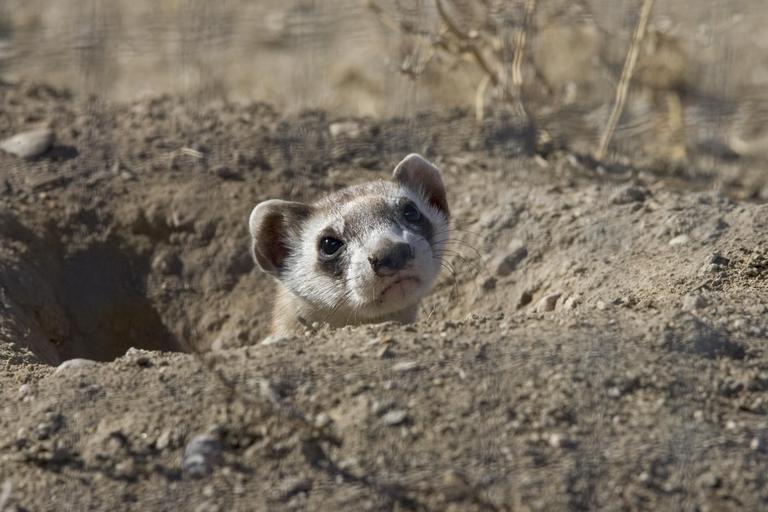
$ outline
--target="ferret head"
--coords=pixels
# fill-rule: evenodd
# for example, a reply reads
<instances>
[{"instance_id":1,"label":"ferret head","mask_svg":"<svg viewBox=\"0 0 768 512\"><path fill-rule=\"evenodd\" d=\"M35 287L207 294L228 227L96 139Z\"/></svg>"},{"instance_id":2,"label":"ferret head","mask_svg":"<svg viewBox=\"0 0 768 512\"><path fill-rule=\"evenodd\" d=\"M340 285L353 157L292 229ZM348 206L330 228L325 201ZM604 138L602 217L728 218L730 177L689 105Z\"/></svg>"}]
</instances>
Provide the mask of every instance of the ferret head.
<instances>
[{"instance_id":1,"label":"ferret head","mask_svg":"<svg viewBox=\"0 0 768 512\"><path fill-rule=\"evenodd\" d=\"M396 166L391 182L379 181L342 189L311 205L270 199L254 207L249 223L254 258L261 270L275 276L287 290L328 315L328 321L338 324L359 323L383 318L416 305L431 288L440 270L444 244L447 238L449 212L445 189L438 169L419 155L411 154Z\"/></svg>"}]
</instances>

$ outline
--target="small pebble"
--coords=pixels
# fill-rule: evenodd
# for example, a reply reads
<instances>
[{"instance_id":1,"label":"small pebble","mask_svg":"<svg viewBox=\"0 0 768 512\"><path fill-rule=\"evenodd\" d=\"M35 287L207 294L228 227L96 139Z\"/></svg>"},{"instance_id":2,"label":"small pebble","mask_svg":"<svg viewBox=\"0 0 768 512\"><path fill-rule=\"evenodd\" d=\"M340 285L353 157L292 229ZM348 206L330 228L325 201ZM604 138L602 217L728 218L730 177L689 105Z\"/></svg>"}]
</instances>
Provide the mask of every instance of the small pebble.
<instances>
[{"instance_id":1,"label":"small pebble","mask_svg":"<svg viewBox=\"0 0 768 512\"><path fill-rule=\"evenodd\" d=\"M263 345L268 345L279 344L285 342L290 339L282 335L278 335L272 334L274 335L269 335L262 339L260 343Z\"/></svg>"},{"instance_id":2,"label":"small pebble","mask_svg":"<svg viewBox=\"0 0 768 512\"><path fill-rule=\"evenodd\" d=\"M561 295L561 293L553 293L543 297L536 305L536 312L549 312L554 310L556 306L557 302Z\"/></svg>"},{"instance_id":3,"label":"small pebble","mask_svg":"<svg viewBox=\"0 0 768 512\"><path fill-rule=\"evenodd\" d=\"M160 435L155 442L155 447L161 451L170 446L171 439L171 435L172 435L170 430L164 430Z\"/></svg>"},{"instance_id":4,"label":"small pebble","mask_svg":"<svg viewBox=\"0 0 768 512\"><path fill-rule=\"evenodd\" d=\"M402 410L392 410L384 415L382 418L382 422L386 425L391 426L395 426L403 424L407 420L408 416L406 411Z\"/></svg>"},{"instance_id":5,"label":"small pebble","mask_svg":"<svg viewBox=\"0 0 768 512\"><path fill-rule=\"evenodd\" d=\"M612 203L621 205L624 204L629 204L635 202L644 202L650 194L648 190L642 187L631 185L620 188L614 193L611 199Z\"/></svg>"},{"instance_id":6,"label":"small pebble","mask_svg":"<svg viewBox=\"0 0 768 512\"><path fill-rule=\"evenodd\" d=\"M697 273L700 275L717 274L723 272L726 268L721 265L710 263L704 263Z\"/></svg>"},{"instance_id":7,"label":"small pebble","mask_svg":"<svg viewBox=\"0 0 768 512\"><path fill-rule=\"evenodd\" d=\"M145 368L152 366L152 357L151 359L152 352L147 350L139 349L134 347L130 347L126 352L124 356L129 359L132 359L134 363L138 366Z\"/></svg>"},{"instance_id":8,"label":"small pebble","mask_svg":"<svg viewBox=\"0 0 768 512\"><path fill-rule=\"evenodd\" d=\"M577 298L572 296L567 298L564 303L564 307L567 309L571 310L576 308L578 304L578 300Z\"/></svg>"},{"instance_id":9,"label":"small pebble","mask_svg":"<svg viewBox=\"0 0 768 512\"><path fill-rule=\"evenodd\" d=\"M37 424L34 431L38 440L48 439L54 434L61 430L65 423L65 419L63 415L55 412L48 412L46 416L45 420Z\"/></svg>"},{"instance_id":10,"label":"small pebble","mask_svg":"<svg viewBox=\"0 0 768 512\"><path fill-rule=\"evenodd\" d=\"M53 143L54 139L54 134L52 130L48 128L43 128L19 133L0 142L0 149L21 158L27 159L36 157L48 150Z\"/></svg>"},{"instance_id":11,"label":"small pebble","mask_svg":"<svg viewBox=\"0 0 768 512\"><path fill-rule=\"evenodd\" d=\"M28 396L32 393L32 387L28 384L22 384L18 389L18 395L20 398L24 398Z\"/></svg>"},{"instance_id":12,"label":"small pebble","mask_svg":"<svg viewBox=\"0 0 768 512\"><path fill-rule=\"evenodd\" d=\"M220 512L220 507L216 504L208 501L204 501L195 508L193 512Z\"/></svg>"},{"instance_id":13,"label":"small pebble","mask_svg":"<svg viewBox=\"0 0 768 512\"><path fill-rule=\"evenodd\" d=\"M279 484L279 492L281 499L286 500L300 493L308 493L312 488L312 480L304 476L299 476L295 477L288 477Z\"/></svg>"},{"instance_id":14,"label":"small pebble","mask_svg":"<svg viewBox=\"0 0 768 512\"><path fill-rule=\"evenodd\" d=\"M727 258L718 253L713 253L710 257L709 262L710 264L719 265L723 267L727 267L730 263L730 259Z\"/></svg>"},{"instance_id":15,"label":"small pebble","mask_svg":"<svg viewBox=\"0 0 768 512\"><path fill-rule=\"evenodd\" d=\"M67 360L58 365L54 373L55 374L60 374L67 373L74 370L89 368L96 366L100 363L92 360L81 358L75 358L73 359Z\"/></svg>"},{"instance_id":16,"label":"small pebble","mask_svg":"<svg viewBox=\"0 0 768 512\"><path fill-rule=\"evenodd\" d=\"M668 243L671 246L678 246L686 244L690 241L690 237L687 235L683 234L675 237L671 239Z\"/></svg>"},{"instance_id":17,"label":"small pebble","mask_svg":"<svg viewBox=\"0 0 768 512\"><path fill-rule=\"evenodd\" d=\"M567 448L572 444L568 437L563 434L559 433L554 433L549 436L548 441L549 445L554 448Z\"/></svg>"},{"instance_id":18,"label":"small pebble","mask_svg":"<svg viewBox=\"0 0 768 512\"><path fill-rule=\"evenodd\" d=\"M218 438L206 434L196 436L186 445L182 461L182 471L193 478L202 478L211 474L215 465L220 462L222 455L222 445Z\"/></svg>"},{"instance_id":19,"label":"small pebble","mask_svg":"<svg viewBox=\"0 0 768 512\"><path fill-rule=\"evenodd\" d=\"M329 127L329 132L333 138L345 137L350 139L354 139L360 136L361 132L360 126L357 122L351 121L340 122L332 123Z\"/></svg>"},{"instance_id":20,"label":"small pebble","mask_svg":"<svg viewBox=\"0 0 768 512\"><path fill-rule=\"evenodd\" d=\"M392 367L393 371L400 372L405 372L412 371L418 369L418 363L414 361L403 361L397 363Z\"/></svg>"},{"instance_id":21,"label":"small pebble","mask_svg":"<svg viewBox=\"0 0 768 512\"><path fill-rule=\"evenodd\" d=\"M697 481L701 487L710 488L715 488L719 486L720 480L718 476L711 472L706 472L699 477Z\"/></svg>"}]
</instances>

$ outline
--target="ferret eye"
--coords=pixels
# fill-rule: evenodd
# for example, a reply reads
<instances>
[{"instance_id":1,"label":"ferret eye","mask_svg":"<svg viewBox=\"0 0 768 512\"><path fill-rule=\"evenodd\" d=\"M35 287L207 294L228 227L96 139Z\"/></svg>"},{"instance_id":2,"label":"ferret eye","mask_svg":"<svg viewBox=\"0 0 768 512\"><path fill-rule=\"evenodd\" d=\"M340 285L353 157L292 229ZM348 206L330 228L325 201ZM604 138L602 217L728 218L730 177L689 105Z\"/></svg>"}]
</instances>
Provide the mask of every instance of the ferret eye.
<instances>
[{"instance_id":1,"label":"ferret eye","mask_svg":"<svg viewBox=\"0 0 768 512\"><path fill-rule=\"evenodd\" d=\"M403 209L403 216L406 221L411 223L415 223L420 221L422 217L421 213L416 206L412 203L407 203Z\"/></svg>"},{"instance_id":2,"label":"ferret eye","mask_svg":"<svg viewBox=\"0 0 768 512\"><path fill-rule=\"evenodd\" d=\"M344 242L338 239L331 237L325 237L320 240L319 247L320 252L325 256L332 256L338 252L344 244Z\"/></svg>"}]
</instances>

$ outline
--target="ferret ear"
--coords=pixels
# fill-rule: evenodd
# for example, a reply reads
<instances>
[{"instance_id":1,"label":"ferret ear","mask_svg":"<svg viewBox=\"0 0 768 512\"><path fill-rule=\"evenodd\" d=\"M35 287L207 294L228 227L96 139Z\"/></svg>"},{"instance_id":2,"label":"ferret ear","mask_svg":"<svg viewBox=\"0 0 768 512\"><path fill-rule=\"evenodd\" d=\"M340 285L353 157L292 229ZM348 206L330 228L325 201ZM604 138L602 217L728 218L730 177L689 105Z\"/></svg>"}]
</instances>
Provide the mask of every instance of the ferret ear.
<instances>
[{"instance_id":1,"label":"ferret ear","mask_svg":"<svg viewBox=\"0 0 768 512\"><path fill-rule=\"evenodd\" d=\"M394 181L398 182L415 191L422 192L430 204L431 204L441 211L447 217L449 217L449 209L447 201L446 192L441 176L440 172L434 165L419 154L412 153L405 157L396 167L393 174Z\"/></svg>"},{"instance_id":2,"label":"ferret ear","mask_svg":"<svg viewBox=\"0 0 768 512\"><path fill-rule=\"evenodd\" d=\"M249 219L249 228L252 239L252 254L256 263L263 271L276 276L283 270L285 262L290 253L289 237L298 231L300 223L310 215L311 207L302 203L279 200L268 200L258 204L253 210Z\"/></svg>"}]
</instances>

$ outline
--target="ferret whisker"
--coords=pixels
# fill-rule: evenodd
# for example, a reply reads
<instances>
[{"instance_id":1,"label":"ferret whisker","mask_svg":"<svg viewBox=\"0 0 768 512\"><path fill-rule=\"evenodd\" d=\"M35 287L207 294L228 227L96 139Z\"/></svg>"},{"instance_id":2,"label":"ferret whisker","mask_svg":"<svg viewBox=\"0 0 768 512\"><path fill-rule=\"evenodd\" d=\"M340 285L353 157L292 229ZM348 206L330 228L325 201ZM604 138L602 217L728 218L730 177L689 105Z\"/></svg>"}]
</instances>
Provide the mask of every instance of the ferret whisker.
<instances>
[{"instance_id":1,"label":"ferret whisker","mask_svg":"<svg viewBox=\"0 0 768 512\"><path fill-rule=\"evenodd\" d=\"M462 253L456 251L448 250L444 250L441 257L447 255L453 258L459 259L463 264L468 265L473 261L477 261L466 256Z\"/></svg>"},{"instance_id":2,"label":"ferret whisker","mask_svg":"<svg viewBox=\"0 0 768 512\"><path fill-rule=\"evenodd\" d=\"M455 237L453 232L449 230L446 231L436 232L433 235L438 243L456 243L471 244L472 247L476 246L470 242L456 236Z\"/></svg>"},{"instance_id":3,"label":"ferret whisker","mask_svg":"<svg viewBox=\"0 0 768 512\"><path fill-rule=\"evenodd\" d=\"M472 262L479 261L481 259L473 254L468 254L464 252L463 248L442 248L441 250L436 252L433 256L437 259L447 256L452 257L460 257L463 263L468 264Z\"/></svg>"},{"instance_id":4,"label":"ferret whisker","mask_svg":"<svg viewBox=\"0 0 768 512\"><path fill-rule=\"evenodd\" d=\"M458 283L455 273L451 276L451 291L449 295L449 301L453 301L457 300L459 292Z\"/></svg>"},{"instance_id":5,"label":"ferret whisker","mask_svg":"<svg viewBox=\"0 0 768 512\"><path fill-rule=\"evenodd\" d=\"M459 232L478 237L479 238L484 238L484 234L470 230L464 229L458 227L454 226L450 226L446 229L449 231L455 231Z\"/></svg>"}]
</instances>

